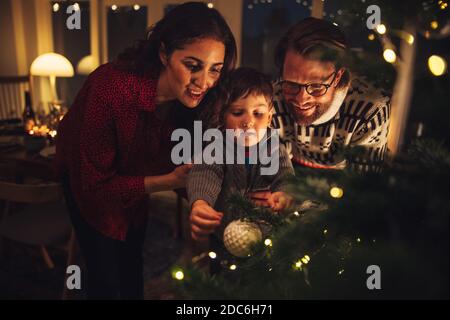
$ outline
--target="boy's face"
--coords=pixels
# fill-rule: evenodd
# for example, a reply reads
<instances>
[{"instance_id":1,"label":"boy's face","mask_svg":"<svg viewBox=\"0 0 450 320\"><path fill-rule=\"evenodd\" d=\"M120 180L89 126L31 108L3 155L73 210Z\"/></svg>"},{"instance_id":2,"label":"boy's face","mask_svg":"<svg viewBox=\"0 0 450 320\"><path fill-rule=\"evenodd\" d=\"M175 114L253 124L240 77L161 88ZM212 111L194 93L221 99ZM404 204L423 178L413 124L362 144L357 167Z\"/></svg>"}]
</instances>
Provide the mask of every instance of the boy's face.
<instances>
[{"instance_id":1,"label":"boy's face","mask_svg":"<svg viewBox=\"0 0 450 320\"><path fill-rule=\"evenodd\" d=\"M270 124L272 119L272 112L270 102L262 95L250 94L243 98L241 97L230 105L224 115L225 129L235 129L233 130L242 129L235 132L239 142L244 140L245 146L249 146L254 145L260 141L265 135L267 128Z\"/></svg>"}]
</instances>

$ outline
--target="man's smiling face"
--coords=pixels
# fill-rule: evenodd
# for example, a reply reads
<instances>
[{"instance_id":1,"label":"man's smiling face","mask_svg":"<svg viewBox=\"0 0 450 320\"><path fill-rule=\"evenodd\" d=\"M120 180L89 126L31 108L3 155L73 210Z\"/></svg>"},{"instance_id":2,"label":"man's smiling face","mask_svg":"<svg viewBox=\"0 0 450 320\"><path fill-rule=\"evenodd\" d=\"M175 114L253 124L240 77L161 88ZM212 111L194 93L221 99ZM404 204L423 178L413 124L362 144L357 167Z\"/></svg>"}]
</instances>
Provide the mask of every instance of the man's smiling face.
<instances>
[{"instance_id":1,"label":"man's smiling face","mask_svg":"<svg viewBox=\"0 0 450 320\"><path fill-rule=\"evenodd\" d=\"M299 54L292 50L288 50L285 57L283 68L283 80L286 84L287 90L283 89L283 95L291 110L295 117L297 124L305 126L310 125L327 111L330 107L336 92L336 88L345 70L344 69L336 70L335 65L331 62L323 62L311 59ZM318 96L314 96L308 93L304 85L295 93L296 90L289 90L289 86L295 88L295 84L324 84L329 85L325 94ZM315 88L312 85L310 89Z\"/></svg>"}]
</instances>

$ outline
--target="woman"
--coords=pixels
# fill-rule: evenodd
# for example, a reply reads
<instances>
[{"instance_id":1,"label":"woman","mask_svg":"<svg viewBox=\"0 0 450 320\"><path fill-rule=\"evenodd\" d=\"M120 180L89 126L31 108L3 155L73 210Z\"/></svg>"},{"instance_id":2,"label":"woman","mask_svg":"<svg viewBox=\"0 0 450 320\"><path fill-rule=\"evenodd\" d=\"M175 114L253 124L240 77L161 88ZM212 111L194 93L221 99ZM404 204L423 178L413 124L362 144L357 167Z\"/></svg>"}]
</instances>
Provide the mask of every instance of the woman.
<instances>
[{"instance_id":1,"label":"woman","mask_svg":"<svg viewBox=\"0 0 450 320\"><path fill-rule=\"evenodd\" d=\"M236 57L236 47L234 37L222 16L214 9L209 9L205 4L192 2L178 6L172 10L150 30L147 39L126 50L116 62L102 65L90 75L71 108L60 124L58 134L56 162L58 174L62 177L73 224L86 264L88 276L88 298L143 298L143 284L142 247L144 239L148 204L148 195L154 192L184 187L189 165L175 168L170 159L170 134L178 126L176 114L187 108L206 108L214 93L212 89L223 74L234 68Z\"/></svg>"}]
</instances>

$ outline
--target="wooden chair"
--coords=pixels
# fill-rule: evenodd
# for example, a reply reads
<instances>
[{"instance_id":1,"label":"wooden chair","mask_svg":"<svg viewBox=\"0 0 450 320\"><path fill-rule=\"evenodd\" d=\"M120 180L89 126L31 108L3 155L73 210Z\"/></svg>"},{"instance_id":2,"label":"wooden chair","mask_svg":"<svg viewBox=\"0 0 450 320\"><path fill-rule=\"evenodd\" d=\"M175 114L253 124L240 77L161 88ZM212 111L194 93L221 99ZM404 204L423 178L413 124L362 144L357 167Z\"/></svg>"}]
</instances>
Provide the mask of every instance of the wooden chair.
<instances>
[{"instance_id":1,"label":"wooden chair","mask_svg":"<svg viewBox=\"0 0 450 320\"><path fill-rule=\"evenodd\" d=\"M14 242L38 247L44 261L48 268L54 268L54 263L47 249L47 247L62 241L71 233L71 226L69 217L62 200L62 189L60 184L56 183L50 183L35 185L26 185L0 181L0 199L5 201L5 211L0 222L0 236ZM9 203L16 203L27 204L23 208L17 212L11 213Z\"/></svg>"},{"instance_id":2,"label":"wooden chair","mask_svg":"<svg viewBox=\"0 0 450 320\"><path fill-rule=\"evenodd\" d=\"M21 119L25 102L24 91L32 91L31 81L29 74L24 76L14 76L0 77L0 120L15 119Z\"/></svg>"},{"instance_id":3,"label":"wooden chair","mask_svg":"<svg viewBox=\"0 0 450 320\"><path fill-rule=\"evenodd\" d=\"M13 242L38 248L45 264L50 269L54 268L54 263L47 248L53 246L65 250L67 254L66 267L75 263L75 253L77 249L75 234L71 226L69 216L63 201L63 192L61 184L52 182L44 182L40 181L36 184L28 184L16 183L18 175L29 174L34 176L33 172L7 163L0 163L0 187L0 200L3 200L3 214L0 221L0 236ZM68 298L68 293L65 276L62 298ZM12 204L20 204L23 208L15 212L10 210ZM66 241L69 234L70 238ZM58 245L62 242L63 246Z\"/></svg>"}]
</instances>

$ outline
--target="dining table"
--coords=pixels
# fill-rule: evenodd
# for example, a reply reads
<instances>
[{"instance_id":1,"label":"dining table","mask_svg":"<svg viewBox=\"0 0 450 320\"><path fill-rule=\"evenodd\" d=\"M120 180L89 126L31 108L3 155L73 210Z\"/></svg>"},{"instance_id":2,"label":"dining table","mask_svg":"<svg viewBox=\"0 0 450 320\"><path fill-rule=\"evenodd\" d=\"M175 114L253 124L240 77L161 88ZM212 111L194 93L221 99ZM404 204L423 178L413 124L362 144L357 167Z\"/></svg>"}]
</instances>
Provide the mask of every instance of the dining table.
<instances>
[{"instance_id":1,"label":"dining table","mask_svg":"<svg viewBox=\"0 0 450 320\"><path fill-rule=\"evenodd\" d=\"M31 177L47 181L53 181L55 180L52 168L52 164L55 153L55 146L53 141L51 141L45 137L31 137L24 133L15 133L17 134L0 135L0 163L10 167L16 174L17 181L27 177ZM39 141L39 145L37 145L34 138Z\"/></svg>"}]
</instances>

